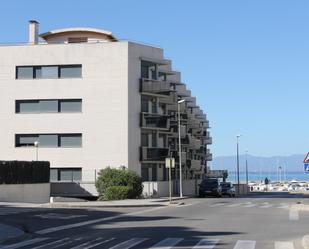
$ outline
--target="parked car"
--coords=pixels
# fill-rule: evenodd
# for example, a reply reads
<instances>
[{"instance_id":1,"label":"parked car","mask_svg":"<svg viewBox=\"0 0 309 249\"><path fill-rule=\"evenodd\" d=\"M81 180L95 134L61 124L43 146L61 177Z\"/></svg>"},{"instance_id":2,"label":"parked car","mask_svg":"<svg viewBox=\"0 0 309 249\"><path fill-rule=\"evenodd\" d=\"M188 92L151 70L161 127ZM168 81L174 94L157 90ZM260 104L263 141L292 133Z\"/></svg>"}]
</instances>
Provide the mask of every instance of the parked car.
<instances>
[{"instance_id":1,"label":"parked car","mask_svg":"<svg viewBox=\"0 0 309 249\"><path fill-rule=\"evenodd\" d=\"M221 182L221 185L220 183L222 190L222 195L227 195L231 197L235 197L235 188L231 182Z\"/></svg>"},{"instance_id":2,"label":"parked car","mask_svg":"<svg viewBox=\"0 0 309 249\"><path fill-rule=\"evenodd\" d=\"M204 178L199 186L199 195L200 197L204 197L208 195L210 196L214 196L221 197L222 195L222 190L219 179L215 178Z\"/></svg>"}]
</instances>

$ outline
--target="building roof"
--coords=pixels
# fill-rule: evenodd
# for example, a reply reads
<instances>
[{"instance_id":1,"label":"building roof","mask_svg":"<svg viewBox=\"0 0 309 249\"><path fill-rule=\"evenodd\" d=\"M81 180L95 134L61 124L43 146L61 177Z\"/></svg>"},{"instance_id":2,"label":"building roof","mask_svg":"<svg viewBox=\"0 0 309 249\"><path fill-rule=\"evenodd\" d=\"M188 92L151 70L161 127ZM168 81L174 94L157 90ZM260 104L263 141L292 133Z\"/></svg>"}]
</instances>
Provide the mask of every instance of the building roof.
<instances>
[{"instance_id":1,"label":"building roof","mask_svg":"<svg viewBox=\"0 0 309 249\"><path fill-rule=\"evenodd\" d=\"M66 33L87 32L85 33L94 33L108 36L112 41L117 41L117 38L113 36L112 32L99 29L91 28L79 27L75 27L77 28L67 28L54 30L50 31L40 34L40 37L44 39L47 39L52 36L59 35Z\"/></svg>"}]
</instances>

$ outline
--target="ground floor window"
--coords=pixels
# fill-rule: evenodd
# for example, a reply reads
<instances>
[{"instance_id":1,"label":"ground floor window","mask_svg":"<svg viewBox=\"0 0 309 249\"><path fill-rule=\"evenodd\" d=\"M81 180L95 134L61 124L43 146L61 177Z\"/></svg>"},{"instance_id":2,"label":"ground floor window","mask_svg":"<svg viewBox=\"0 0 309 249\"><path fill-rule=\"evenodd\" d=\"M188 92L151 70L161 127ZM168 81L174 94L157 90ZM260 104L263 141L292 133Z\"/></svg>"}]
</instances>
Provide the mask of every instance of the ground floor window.
<instances>
[{"instance_id":1,"label":"ground floor window","mask_svg":"<svg viewBox=\"0 0 309 249\"><path fill-rule=\"evenodd\" d=\"M70 182L77 181L81 181L82 179L82 169L80 168L51 168L50 171L50 180L51 182L62 181L72 181Z\"/></svg>"},{"instance_id":2,"label":"ground floor window","mask_svg":"<svg viewBox=\"0 0 309 249\"><path fill-rule=\"evenodd\" d=\"M143 181L157 181L157 164L153 164L149 163L150 164L142 164L141 170L142 180Z\"/></svg>"}]
</instances>

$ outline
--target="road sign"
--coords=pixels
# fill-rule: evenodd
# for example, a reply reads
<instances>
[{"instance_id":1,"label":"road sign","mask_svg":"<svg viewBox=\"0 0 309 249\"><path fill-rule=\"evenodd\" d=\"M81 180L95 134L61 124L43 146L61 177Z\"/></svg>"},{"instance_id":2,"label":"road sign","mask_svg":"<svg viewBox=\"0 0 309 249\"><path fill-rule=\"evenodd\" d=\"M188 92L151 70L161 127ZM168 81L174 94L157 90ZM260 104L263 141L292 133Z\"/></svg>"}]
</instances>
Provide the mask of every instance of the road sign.
<instances>
[{"instance_id":1,"label":"road sign","mask_svg":"<svg viewBox=\"0 0 309 249\"><path fill-rule=\"evenodd\" d=\"M165 167L167 168L171 168L169 167L174 168L175 168L175 158L165 158Z\"/></svg>"},{"instance_id":2,"label":"road sign","mask_svg":"<svg viewBox=\"0 0 309 249\"><path fill-rule=\"evenodd\" d=\"M309 174L309 163L305 163L304 166L304 172L305 174Z\"/></svg>"},{"instance_id":3,"label":"road sign","mask_svg":"<svg viewBox=\"0 0 309 249\"><path fill-rule=\"evenodd\" d=\"M303 163L306 164L308 164L309 162L309 151L304 159Z\"/></svg>"}]
</instances>

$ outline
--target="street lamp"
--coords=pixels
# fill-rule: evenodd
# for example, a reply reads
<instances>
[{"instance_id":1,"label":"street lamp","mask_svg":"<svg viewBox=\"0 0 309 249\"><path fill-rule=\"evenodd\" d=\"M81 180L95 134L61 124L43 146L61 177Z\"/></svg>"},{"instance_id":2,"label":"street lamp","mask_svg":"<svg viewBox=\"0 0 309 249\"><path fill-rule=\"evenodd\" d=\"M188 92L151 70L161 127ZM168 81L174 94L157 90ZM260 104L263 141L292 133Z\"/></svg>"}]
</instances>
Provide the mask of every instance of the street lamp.
<instances>
[{"instance_id":1,"label":"street lamp","mask_svg":"<svg viewBox=\"0 0 309 249\"><path fill-rule=\"evenodd\" d=\"M36 149L36 161L38 161L38 152L39 142L37 141L34 142L34 146Z\"/></svg>"},{"instance_id":2,"label":"street lamp","mask_svg":"<svg viewBox=\"0 0 309 249\"><path fill-rule=\"evenodd\" d=\"M239 137L242 135L238 135L236 136L237 138L237 182L238 186L237 191L238 197L240 193L240 185L239 170Z\"/></svg>"},{"instance_id":3,"label":"street lamp","mask_svg":"<svg viewBox=\"0 0 309 249\"><path fill-rule=\"evenodd\" d=\"M248 168L247 155L248 151L246 151L246 184L248 187Z\"/></svg>"},{"instance_id":4,"label":"street lamp","mask_svg":"<svg viewBox=\"0 0 309 249\"><path fill-rule=\"evenodd\" d=\"M186 99L180 99L180 101L179 99L177 103L178 105L178 138L179 142L178 140L179 148L179 165L180 177L179 175L180 179L180 188L179 186L180 194L180 198L184 197L183 196L182 189L182 165L181 148L181 133L180 128L181 128L180 124L181 126L180 119L180 104L186 101L184 100Z\"/></svg>"}]
</instances>

